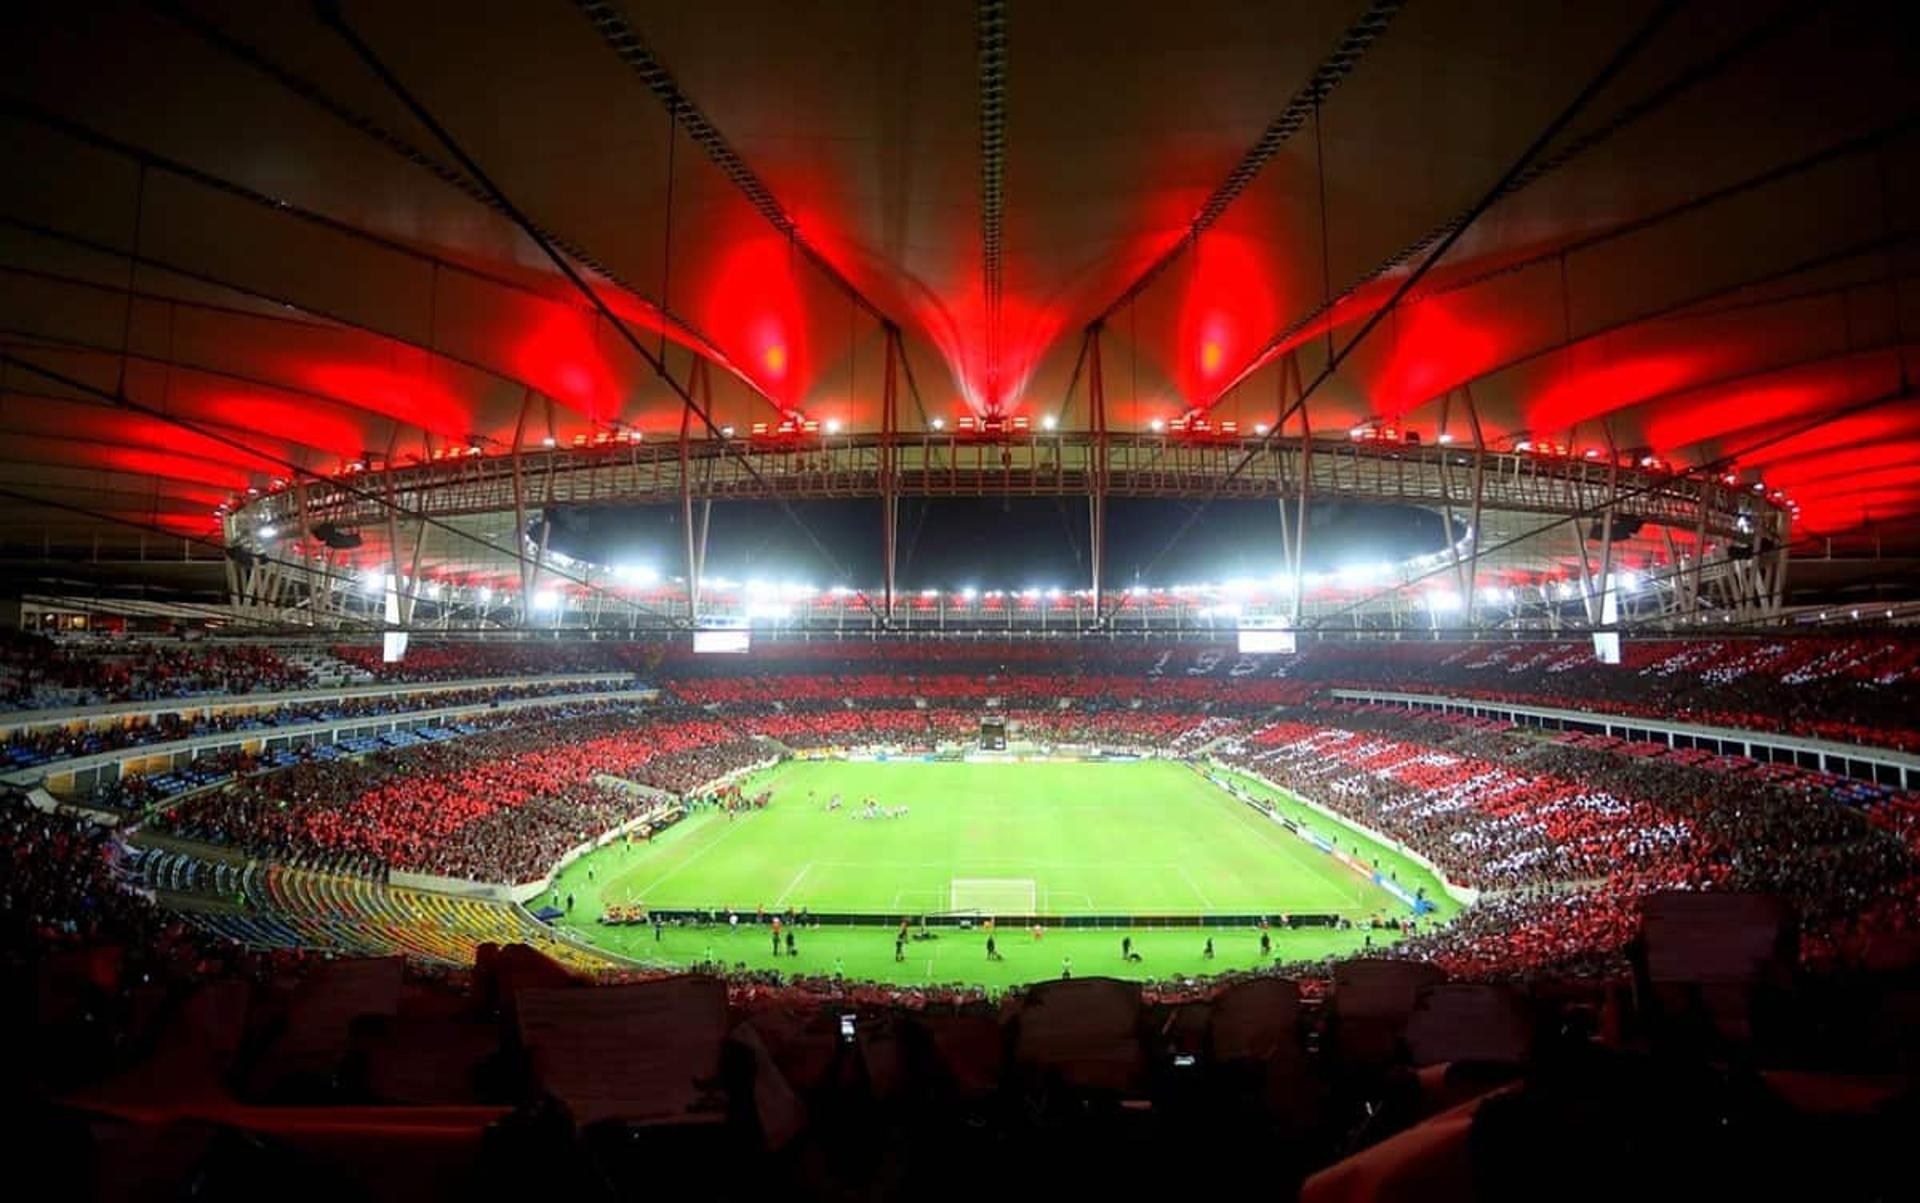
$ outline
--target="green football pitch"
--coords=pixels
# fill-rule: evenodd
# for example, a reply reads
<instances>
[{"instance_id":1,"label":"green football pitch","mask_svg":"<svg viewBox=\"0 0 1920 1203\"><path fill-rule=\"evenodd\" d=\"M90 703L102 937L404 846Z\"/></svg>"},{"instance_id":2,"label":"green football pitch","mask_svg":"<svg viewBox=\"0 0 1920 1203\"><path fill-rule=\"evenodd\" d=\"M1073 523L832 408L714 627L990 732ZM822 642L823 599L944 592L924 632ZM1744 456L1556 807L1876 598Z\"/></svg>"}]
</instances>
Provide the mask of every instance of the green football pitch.
<instances>
[{"instance_id":1,"label":"green football pitch","mask_svg":"<svg viewBox=\"0 0 1920 1203\"><path fill-rule=\"evenodd\" d=\"M1189 766L1175 762L1015 763L789 761L758 777L748 788L772 791L768 807L736 816L699 811L649 844L612 843L567 867L546 900L575 901L563 924L584 939L635 959L683 964L704 961L904 982L963 981L994 985L1056 975L1078 953L1077 972L1150 977L1248 967L1258 960L1258 932L1238 929L1057 928L1035 942L1029 933L998 933L1004 961L988 963L980 931L938 927L939 939L912 942L905 962L894 961L893 926L901 918L943 913L1131 916L1332 913L1355 919L1406 915L1405 904L1222 791ZM610 927L597 922L606 906L638 903L661 910L733 909L746 919L789 908L872 916L873 926L807 928L797 938L798 957L772 956L769 932L751 923L670 928ZM1453 910L1432 876L1405 858L1257 783L1241 781L1281 809L1441 902L1440 920ZM1368 932L1317 927L1273 932L1275 958L1294 961L1353 951L1367 942ZM1141 962L1119 962L1118 940L1132 933ZM897 817L857 818L869 796ZM1209 934L1216 943L1212 961L1202 953Z\"/></svg>"}]
</instances>

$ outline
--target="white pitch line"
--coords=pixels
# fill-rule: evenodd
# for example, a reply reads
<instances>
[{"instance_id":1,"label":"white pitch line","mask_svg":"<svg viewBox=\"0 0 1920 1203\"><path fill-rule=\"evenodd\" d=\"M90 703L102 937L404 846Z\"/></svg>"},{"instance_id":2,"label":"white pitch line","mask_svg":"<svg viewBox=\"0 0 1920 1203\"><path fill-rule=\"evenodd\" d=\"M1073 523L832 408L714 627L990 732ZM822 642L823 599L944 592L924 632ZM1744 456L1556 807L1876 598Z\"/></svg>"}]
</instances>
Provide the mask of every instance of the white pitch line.
<instances>
[{"instance_id":1,"label":"white pitch line","mask_svg":"<svg viewBox=\"0 0 1920 1203\"><path fill-rule=\"evenodd\" d=\"M774 904L776 908L785 903L789 896L811 870L814 866L814 862L807 862L799 871L783 891L776 899Z\"/></svg>"},{"instance_id":2,"label":"white pitch line","mask_svg":"<svg viewBox=\"0 0 1920 1203\"><path fill-rule=\"evenodd\" d=\"M634 896L644 899L645 895L680 873L694 862L720 845L723 841L746 825L751 820L743 818L728 823L726 831L707 845L692 854L674 868L635 892Z\"/></svg>"},{"instance_id":3,"label":"white pitch line","mask_svg":"<svg viewBox=\"0 0 1920 1203\"><path fill-rule=\"evenodd\" d=\"M1245 813L1247 807L1223 791L1219 791L1219 799L1230 807L1229 811L1241 825L1264 836L1272 846L1280 846L1282 842L1277 834L1286 831L1280 825L1270 822L1262 824ZM1365 904L1359 893L1349 885L1348 875L1342 872L1336 877L1323 872L1312 859L1303 859L1295 862L1306 868L1309 873L1349 900L1357 910L1365 910Z\"/></svg>"},{"instance_id":4,"label":"white pitch line","mask_svg":"<svg viewBox=\"0 0 1920 1203\"><path fill-rule=\"evenodd\" d=\"M1184 865L1176 865L1180 874L1199 899L1204 909L1211 911L1215 909L1207 895L1197 884Z\"/></svg>"}]
</instances>

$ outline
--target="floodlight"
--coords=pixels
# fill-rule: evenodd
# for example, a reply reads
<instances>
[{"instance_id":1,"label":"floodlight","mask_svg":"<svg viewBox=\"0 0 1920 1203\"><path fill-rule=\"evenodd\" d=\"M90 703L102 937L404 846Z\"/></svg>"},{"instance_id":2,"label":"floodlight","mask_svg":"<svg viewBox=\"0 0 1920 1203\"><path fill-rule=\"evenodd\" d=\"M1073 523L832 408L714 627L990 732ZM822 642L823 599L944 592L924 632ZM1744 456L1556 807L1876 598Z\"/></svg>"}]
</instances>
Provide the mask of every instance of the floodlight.
<instances>
[{"instance_id":1,"label":"floodlight","mask_svg":"<svg viewBox=\"0 0 1920 1203\"><path fill-rule=\"evenodd\" d=\"M261 527L259 531L259 537L263 540L271 540L277 537L278 532L276 528L269 524Z\"/></svg>"},{"instance_id":2,"label":"floodlight","mask_svg":"<svg viewBox=\"0 0 1920 1203\"><path fill-rule=\"evenodd\" d=\"M1057 425L1057 419L1053 414L1049 414L1042 417L1041 423L1043 430L1052 431L1056 429Z\"/></svg>"},{"instance_id":3,"label":"floodlight","mask_svg":"<svg viewBox=\"0 0 1920 1203\"><path fill-rule=\"evenodd\" d=\"M538 611L551 611L557 609L561 604L561 598L558 592L551 590L542 590L534 595L533 602L533 608Z\"/></svg>"},{"instance_id":4,"label":"floodlight","mask_svg":"<svg viewBox=\"0 0 1920 1203\"><path fill-rule=\"evenodd\" d=\"M837 418L828 418L823 426L828 434L836 434L840 432L841 428L841 421Z\"/></svg>"}]
</instances>

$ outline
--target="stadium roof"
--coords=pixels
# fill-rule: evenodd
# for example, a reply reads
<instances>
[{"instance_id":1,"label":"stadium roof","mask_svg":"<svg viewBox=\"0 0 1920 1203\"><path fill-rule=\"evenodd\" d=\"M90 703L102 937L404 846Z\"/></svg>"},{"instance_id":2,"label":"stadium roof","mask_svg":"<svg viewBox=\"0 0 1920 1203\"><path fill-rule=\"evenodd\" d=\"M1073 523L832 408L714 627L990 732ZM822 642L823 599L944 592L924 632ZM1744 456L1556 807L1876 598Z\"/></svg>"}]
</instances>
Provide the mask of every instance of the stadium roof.
<instances>
[{"instance_id":1,"label":"stadium roof","mask_svg":"<svg viewBox=\"0 0 1920 1203\"><path fill-rule=\"evenodd\" d=\"M494 447L618 428L677 435L694 357L710 362L716 426L803 415L854 430L876 427L891 330L909 369L903 428L992 412L1085 427L1087 329L1098 322L1110 426L1134 430L1199 409L1250 427L1274 419L1301 380L1316 429L1380 419L1432 434L1472 403L1490 440L1641 449L1678 463L1733 462L1801 503L1801 532L1914 539L1920 507L1920 410L1911 397L1920 319L1913 273L1920 179L1911 34L1896 3L1234 3L641 3L323 4L152 0L148 3L10 5L0 126L10 180L0 204L0 540L14 555L135 543L154 531L218 538L215 506L271 476L476 442ZM555 267L560 254L598 302Z\"/></svg>"}]
</instances>

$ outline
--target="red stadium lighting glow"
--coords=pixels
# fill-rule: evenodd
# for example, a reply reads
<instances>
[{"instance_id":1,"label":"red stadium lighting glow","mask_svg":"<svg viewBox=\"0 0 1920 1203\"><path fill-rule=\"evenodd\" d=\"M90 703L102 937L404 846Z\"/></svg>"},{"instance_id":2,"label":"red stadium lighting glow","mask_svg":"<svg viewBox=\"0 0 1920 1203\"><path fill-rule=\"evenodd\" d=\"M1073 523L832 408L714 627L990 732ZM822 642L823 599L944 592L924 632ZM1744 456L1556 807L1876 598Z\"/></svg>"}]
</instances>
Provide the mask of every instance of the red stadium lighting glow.
<instances>
[{"instance_id":1,"label":"red stadium lighting glow","mask_svg":"<svg viewBox=\"0 0 1920 1203\"><path fill-rule=\"evenodd\" d=\"M1196 411L1208 408L1228 384L1227 377L1280 322L1272 275L1272 258L1256 240L1215 227L1200 235L1191 250L1192 267L1182 297L1174 339L1175 385L1185 403Z\"/></svg>"}]
</instances>

